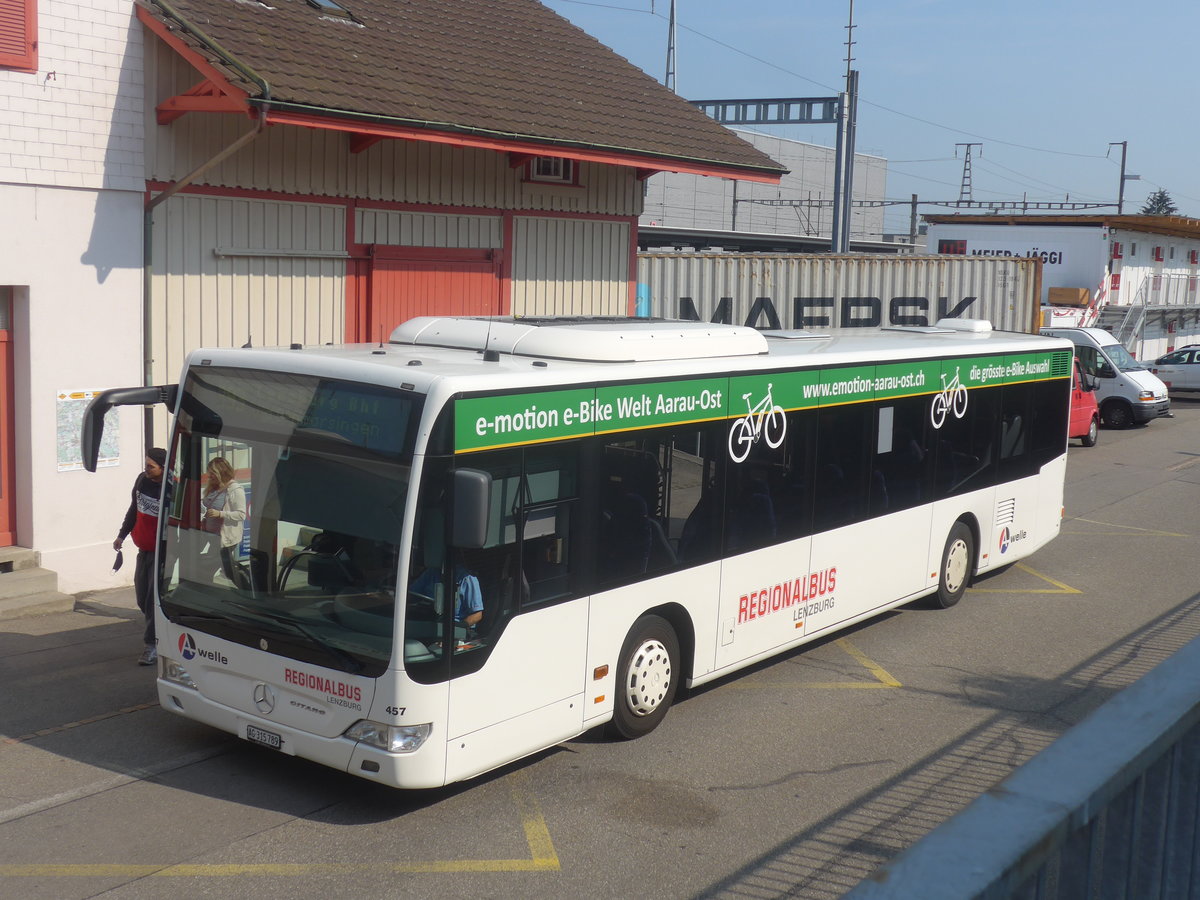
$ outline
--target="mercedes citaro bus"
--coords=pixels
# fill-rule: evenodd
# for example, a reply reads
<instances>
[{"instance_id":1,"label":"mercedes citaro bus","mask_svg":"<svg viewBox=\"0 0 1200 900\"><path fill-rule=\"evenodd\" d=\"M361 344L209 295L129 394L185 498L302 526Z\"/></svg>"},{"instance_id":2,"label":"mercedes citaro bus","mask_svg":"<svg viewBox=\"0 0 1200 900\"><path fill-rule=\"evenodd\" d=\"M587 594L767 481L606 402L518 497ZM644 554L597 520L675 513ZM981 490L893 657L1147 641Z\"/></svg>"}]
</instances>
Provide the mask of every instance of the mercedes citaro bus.
<instances>
[{"instance_id":1,"label":"mercedes citaro bus","mask_svg":"<svg viewBox=\"0 0 1200 900\"><path fill-rule=\"evenodd\" d=\"M200 350L189 355L179 385L106 391L92 405L84 424L85 459L93 466L105 410L116 404L166 402L174 413L157 563L158 693L163 708L264 746L401 788L431 787L469 778L604 724L616 737L635 738L657 727L681 688L699 685L920 597L942 608L958 603L974 575L1029 555L1059 533L1062 513L1073 346L1061 338L994 332L986 321L950 319L933 326L817 333L655 320L423 317L398 326L385 345ZM230 462L249 499L241 540L227 548L201 517L205 465L218 455Z\"/></svg>"}]
</instances>

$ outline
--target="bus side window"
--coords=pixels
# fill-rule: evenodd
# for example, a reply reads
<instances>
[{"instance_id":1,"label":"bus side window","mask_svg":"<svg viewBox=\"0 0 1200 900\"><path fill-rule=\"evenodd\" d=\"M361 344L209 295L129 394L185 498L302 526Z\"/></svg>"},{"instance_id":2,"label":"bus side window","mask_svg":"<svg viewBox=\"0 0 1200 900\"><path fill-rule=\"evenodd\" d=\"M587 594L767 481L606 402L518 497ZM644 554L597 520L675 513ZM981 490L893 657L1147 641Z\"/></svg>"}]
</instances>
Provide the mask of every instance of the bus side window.
<instances>
[{"instance_id":1,"label":"bus side window","mask_svg":"<svg viewBox=\"0 0 1200 900\"><path fill-rule=\"evenodd\" d=\"M880 407L878 413L878 428L874 469L878 474L886 494L887 509L879 509L880 502L873 497L872 510L878 513L899 511L927 502L930 494L928 481L929 461L926 403L922 397L895 400L891 406Z\"/></svg>"},{"instance_id":2,"label":"bus side window","mask_svg":"<svg viewBox=\"0 0 1200 900\"><path fill-rule=\"evenodd\" d=\"M643 433L636 438L611 441L601 447L599 479L597 579L606 586L633 582L657 574L715 559L720 552L723 492L717 477L718 465L715 455L725 437L716 425L695 428L667 429Z\"/></svg>"},{"instance_id":3,"label":"bus side window","mask_svg":"<svg viewBox=\"0 0 1200 900\"><path fill-rule=\"evenodd\" d=\"M823 531L859 521L867 515L870 478L870 452L873 448L868 436L873 432L872 410L865 405L823 407L818 414L814 510L814 531Z\"/></svg>"},{"instance_id":4,"label":"bus side window","mask_svg":"<svg viewBox=\"0 0 1200 900\"><path fill-rule=\"evenodd\" d=\"M1002 410L1000 422L1001 433L999 447L1000 477L1005 480L1024 477L1032 473L1030 450L1032 423L1031 399L1032 393L1031 384L1006 384L1002 389Z\"/></svg>"},{"instance_id":5,"label":"bus side window","mask_svg":"<svg viewBox=\"0 0 1200 900\"><path fill-rule=\"evenodd\" d=\"M570 441L549 446L528 448L525 453L524 465L525 491L523 497L520 564L513 558L507 568L502 567L499 580L501 593L512 597L521 605L566 598L575 594L577 574L573 547L579 529L572 527L573 512L578 505L580 441Z\"/></svg>"},{"instance_id":6,"label":"bus side window","mask_svg":"<svg viewBox=\"0 0 1200 900\"><path fill-rule=\"evenodd\" d=\"M969 392L968 405L961 419L952 412L946 416L940 429L935 430L936 450L935 473L937 498L959 494L994 485L996 481L996 449L997 435L996 420L999 412L1000 388L977 388Z\"/></svg>"},{"instance_id":7,"label":"bus side window","mask_svg":"<svg viewBox=\"0 0 1200 900\"><path fill-rule=\"evenodd\" d=\"M1070 402L1069 395L1070 387L1065 379L1038 382L1033 385L1031 444L1031 467L1033 472L1061 454L1066 443Z\"/></svg>"},{"instance_id":8,"label":"bus side window","mask_svg":"<svg viewBox=\"0 0 1200 900\"><path fill-rule=\"evenodd\" d=\"M725 547L727 556L807 536L811 531L812 486L810 468L813 457L812 442L817 413L808 410L787 413L783 442L773 449L765 440L758 441L750 448L747 458L741 463L729 461L726 467L727 483L725 510Z\"/></svg>"}]
</instances>

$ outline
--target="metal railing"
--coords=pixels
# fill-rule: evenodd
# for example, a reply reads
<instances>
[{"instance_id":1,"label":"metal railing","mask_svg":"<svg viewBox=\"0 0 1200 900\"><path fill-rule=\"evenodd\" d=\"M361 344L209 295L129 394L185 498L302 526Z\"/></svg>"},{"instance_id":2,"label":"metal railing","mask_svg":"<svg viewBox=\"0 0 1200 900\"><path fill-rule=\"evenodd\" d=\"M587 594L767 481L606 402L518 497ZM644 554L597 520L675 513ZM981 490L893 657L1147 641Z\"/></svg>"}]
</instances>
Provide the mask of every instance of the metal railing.
<instances>
[{"instance_id":1,"label":"metal railing","mask_svg":"<svg viewBox=\"0 0 1200 900\"><path fill-rule=\"evenodd\" d=\"M1167 900L1200 896L1200 637L1118 695L1006 779L846 894L844 900L1001 900L1081 900L1104 897Z\"/></svg>"}]
</instances>

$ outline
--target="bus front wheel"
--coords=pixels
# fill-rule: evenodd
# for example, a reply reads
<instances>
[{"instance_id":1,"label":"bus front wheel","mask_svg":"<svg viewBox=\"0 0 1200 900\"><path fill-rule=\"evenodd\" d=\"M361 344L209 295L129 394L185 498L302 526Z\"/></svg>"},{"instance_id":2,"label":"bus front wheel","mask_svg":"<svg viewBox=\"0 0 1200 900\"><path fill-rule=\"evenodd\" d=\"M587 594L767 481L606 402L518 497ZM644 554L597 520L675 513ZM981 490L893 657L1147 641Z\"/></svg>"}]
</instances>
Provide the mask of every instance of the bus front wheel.
<instances>
[{"instance_id":1,"label":"bus front wheel","mask_svg":"<svg viewBox=\"0 0 1200 900\"><path fill-rule=\"evenodd\" d=\"M956 521L949 533L943 551L937 592L934 597L936 605L941 608L948 608L958 603L965 592L969 582L975 559L974 537L970 528L961 521Z\"/></svg>"},{"instance_id":2,"label":"bus front wheel","mask_svg":"<svg viewBox=\"0 0 1200 900\"><path fill-rule=\"evenodd\" d=\"M614 713L608 730L612 736L624 739L633 739L651 732L664 718L675 696L681 674L678 669L679 647L677 636L669 623L659 616L648 615L637 620L626 638L620 655L616 679Z\"/></svg>"}]
</instances>

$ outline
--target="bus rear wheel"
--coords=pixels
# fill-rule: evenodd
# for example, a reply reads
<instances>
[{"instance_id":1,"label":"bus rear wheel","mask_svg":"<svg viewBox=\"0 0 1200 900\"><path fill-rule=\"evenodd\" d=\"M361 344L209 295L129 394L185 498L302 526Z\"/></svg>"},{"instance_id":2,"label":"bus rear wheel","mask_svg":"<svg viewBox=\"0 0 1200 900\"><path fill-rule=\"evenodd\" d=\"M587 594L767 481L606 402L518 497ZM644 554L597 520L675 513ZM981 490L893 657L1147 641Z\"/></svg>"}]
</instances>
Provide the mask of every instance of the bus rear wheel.
<instances>
[{"instance_id":1,"label":"bus rear wheel","mask_svg":"<svg viewBox=\"0 0 1200 900\"><path fill-rule=\"evenodd\" d=\"M625 640L620 655L616 679L614 713L608 730L612 736L623 739L635 739L652 731L664 718L675 696L681 675L678 670L679 648L677 636L669 623L659 616L647 615L637 620Z\"/></svg>"},{"instance_id":2,"label":"bus rear wheel","mask_svg":"<svg viewBox=\"0 0 1200 900\"><path fill-rule=\"evenodd\" d=\"M937 593L933 596L936 606L943 609L951 607L958 603L967 589L975 558L974 536L970 528L961 521L956 521L949 533L943 551Z\"/></svg>"}]
</instances>

